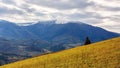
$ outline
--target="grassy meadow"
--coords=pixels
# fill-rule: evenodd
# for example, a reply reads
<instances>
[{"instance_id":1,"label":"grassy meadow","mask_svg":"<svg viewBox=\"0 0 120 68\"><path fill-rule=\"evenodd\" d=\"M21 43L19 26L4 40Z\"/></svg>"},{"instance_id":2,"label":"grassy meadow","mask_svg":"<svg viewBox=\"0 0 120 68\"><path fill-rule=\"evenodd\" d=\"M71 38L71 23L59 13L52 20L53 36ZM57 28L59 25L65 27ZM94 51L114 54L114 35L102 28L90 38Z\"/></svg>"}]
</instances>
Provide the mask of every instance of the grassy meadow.
<instances>
[{"instance_id":1,"label":"grassy meadow","mask_svg":"<svg viewBox=\"0 0 120 68\"><path fill-rule=\"evenodd\" d=\"M0 68L120 68L120 37L118 38L116 38L100 42L84 46L80 46L70 49L58 52L45 55L36 57L34 58L32 58L24 60L9 64L1 66Z\"/></svg>"}]
</instances>

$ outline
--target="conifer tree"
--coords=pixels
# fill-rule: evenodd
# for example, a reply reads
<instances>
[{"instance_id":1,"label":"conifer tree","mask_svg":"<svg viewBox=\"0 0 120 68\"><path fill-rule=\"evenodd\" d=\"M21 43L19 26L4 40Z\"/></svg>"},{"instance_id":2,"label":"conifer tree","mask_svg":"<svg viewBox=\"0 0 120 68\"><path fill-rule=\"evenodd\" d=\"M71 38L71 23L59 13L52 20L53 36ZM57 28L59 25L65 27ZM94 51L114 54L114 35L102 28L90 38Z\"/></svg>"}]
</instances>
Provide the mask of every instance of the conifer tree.
<instances>
[{"instance_id":1,"label":"conifer tree","mask_svg":"<svg viewBox=\"0 0 120 68\"><path fill-rule=\"evenodd\" d=\"M91 44L91 42L89 38L87 36L84 44L85 45Z\"/></svg>"}]
</instances>

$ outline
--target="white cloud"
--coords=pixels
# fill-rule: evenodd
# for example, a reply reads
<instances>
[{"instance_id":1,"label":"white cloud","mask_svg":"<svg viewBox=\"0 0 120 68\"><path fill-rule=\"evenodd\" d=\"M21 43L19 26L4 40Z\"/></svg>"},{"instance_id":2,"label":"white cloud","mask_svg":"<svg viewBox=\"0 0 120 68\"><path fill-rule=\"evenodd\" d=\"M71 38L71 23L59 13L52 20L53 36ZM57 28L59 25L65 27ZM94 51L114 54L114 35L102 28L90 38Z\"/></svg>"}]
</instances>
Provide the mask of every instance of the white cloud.
<instances>
[{"instance_id":1,"label":"white cloud","mask_svg":"<svg viewBox=\"0 0 120 68\"><path fill-rule=\"evenodd\" d=\"M120 0L89 0L89 2L92 2L96 4L97 5L103 6L112 7L114 8L119 7L120 9Z\"/></svg>"},{"instance_id":2,"label":"white cloud","mask_svg":"<svg viewBox=\"0 0 120 68\"><path fill-rule=\"evenodd\" d=\"M57 20L57 22L63 22L61 23L68 21L81 21L90 24L102 27L109 30L115 31L120 33L120 29L117 27L120 26L119 22L120 20L120 0L0 0L0 19L8 20L9 21L22 23L27 22L34 22L44 20Z\"/></svg>"}]
</instances>

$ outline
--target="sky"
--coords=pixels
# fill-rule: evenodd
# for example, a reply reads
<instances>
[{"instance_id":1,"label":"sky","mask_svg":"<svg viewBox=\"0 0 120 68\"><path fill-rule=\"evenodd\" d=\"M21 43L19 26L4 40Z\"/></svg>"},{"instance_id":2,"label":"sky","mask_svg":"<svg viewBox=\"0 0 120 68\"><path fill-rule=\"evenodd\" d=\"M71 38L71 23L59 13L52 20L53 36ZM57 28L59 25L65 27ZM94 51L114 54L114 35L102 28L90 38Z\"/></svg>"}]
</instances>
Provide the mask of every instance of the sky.
<instances>
[{"instance_id":1,"label":"sky","mask_svg":"<svg viewBox=\"0 0 120 68\"><path fill-rule=\"evenodd\" d=\"M116 32L120 33L120 0L0 0L0 19L1 19L17 23L22 23L35 22L40 21L53 20L57 20L58 23L64 23L70 21L78 21L93 25L101 27L110 31Z\"/></svg>"}]
</instances>

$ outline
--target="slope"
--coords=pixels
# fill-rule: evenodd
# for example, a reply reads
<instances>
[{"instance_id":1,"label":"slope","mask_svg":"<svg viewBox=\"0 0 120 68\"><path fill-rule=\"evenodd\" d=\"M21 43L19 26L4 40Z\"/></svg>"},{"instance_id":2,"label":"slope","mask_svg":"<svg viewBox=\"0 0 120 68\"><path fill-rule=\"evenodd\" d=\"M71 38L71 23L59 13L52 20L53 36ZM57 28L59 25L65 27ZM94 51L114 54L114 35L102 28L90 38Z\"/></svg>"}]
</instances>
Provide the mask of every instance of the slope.
<instances>
[{"instance_id":1,"label":"slope","mask_svg":"<svg viewBox=\"0 0 120 68\"><path fill-rule=\"evenodd\" d=\"M100 42L92 44L86 46L82 46L59 52L51 54L49 54L33 58L21 61L6 65L0 67L1 68L120 68L120 37L118 38L116 38Z\"/></svg>"}]
</instances>

